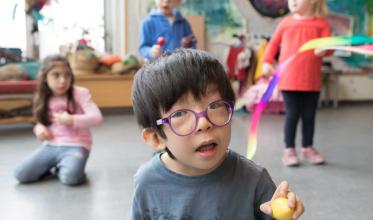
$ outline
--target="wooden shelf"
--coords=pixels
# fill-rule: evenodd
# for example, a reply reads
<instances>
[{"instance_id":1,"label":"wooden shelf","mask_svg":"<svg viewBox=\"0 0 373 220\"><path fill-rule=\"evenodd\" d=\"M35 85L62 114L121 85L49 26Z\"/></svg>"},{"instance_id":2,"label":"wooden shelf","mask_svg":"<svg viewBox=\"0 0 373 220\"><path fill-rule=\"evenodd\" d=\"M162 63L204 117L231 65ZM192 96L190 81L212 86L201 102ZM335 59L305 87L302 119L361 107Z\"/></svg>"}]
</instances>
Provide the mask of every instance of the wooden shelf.
<instances>
[{"instance_id":1,"label":"wooden shelf","mask_svg":"<svg viewBox=\"0 0 373 220\"><path fill-rule=\"evenodd\" d=\"M90 90L92 97L95 102L100 108L111 107L132 107L131 98L132 81L135 71L129 73L124 75L114 75L109 73L99 74L75 74L76 84L87 88Z\"/></svg>"},{"instance_id":2,"label":"wooden shelf","mask_svg":"<svg viewBox=\"0 0 373 220\"><path fill-rule=\"evenodd\" d=\"M17 123L32 123L32 116L13 116L15 117L5 118L0 118L0 125L12 124Z\"/></svg>"}]
</instances>

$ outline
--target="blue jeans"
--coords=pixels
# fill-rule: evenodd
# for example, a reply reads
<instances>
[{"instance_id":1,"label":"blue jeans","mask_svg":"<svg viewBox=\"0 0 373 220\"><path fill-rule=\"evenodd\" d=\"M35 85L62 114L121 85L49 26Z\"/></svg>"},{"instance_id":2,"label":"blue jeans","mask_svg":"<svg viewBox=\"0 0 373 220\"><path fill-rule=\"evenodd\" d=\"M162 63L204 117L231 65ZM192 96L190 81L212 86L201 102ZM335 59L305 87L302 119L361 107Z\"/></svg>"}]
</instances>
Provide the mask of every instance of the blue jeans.
<instances>
[{"instance_id":1,"label":"blue jeans","mask_svg":"<svg viewBox=\"0 0 373 220\"><path fill-rule=\"evenodd\" d=\"M43 145L36 150L30 155L20 164L16 167L15 172L15 176L20 183L29 183L39 181L42 177L51 172L51 168L56 168L56 173L59 179L63 184L70 185L77 185L85 181L85 176L84 169L89 156L89 151L83 147L78 146L74 147L68 146L61 146Z\"/></svg>"},{"instance_id":2,"label":"blue jeans","mask_svg":"<svg viewBox=\"0 0 373 220\"><path fill-rule=\"evenodd\" d=\"M283 96L285 105L285 125L284 129L285 137L285 142L286 148L295 148L295 141L297 126L300 117L302 121L302 147L308 147L313 145L313 139L314 135L315 123L316 111L320 92L313 92L291 91L282 91Z\"/></svg>"}]
</instances>

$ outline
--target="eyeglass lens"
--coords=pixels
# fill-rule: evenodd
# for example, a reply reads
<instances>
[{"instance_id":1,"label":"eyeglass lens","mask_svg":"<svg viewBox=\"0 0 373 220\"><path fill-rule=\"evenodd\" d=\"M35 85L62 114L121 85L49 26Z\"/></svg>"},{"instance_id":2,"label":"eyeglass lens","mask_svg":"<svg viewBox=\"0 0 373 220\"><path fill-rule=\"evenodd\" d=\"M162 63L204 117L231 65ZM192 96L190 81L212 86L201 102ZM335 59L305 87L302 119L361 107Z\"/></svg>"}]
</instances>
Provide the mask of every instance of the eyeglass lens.
<instances>
[{"instance_id":1,"label":"eyeglass lens","mask_svg":"<svg viewBox=\"0 0 373 220\"><path fill-rule=\"evenodd\" d=\"M197 125L198 119L197 113L191 110L185 109L184 110L180 110L173 113L170 118L170 124L172 128L177 134L182 135L186 135L192 133L195 129ZM228 103L224 101L218 101L210 104L205 111L206 111L207 115L207 120L215 126L223 126L229 122L232 112Z\"/></svg>"}]
</instances>

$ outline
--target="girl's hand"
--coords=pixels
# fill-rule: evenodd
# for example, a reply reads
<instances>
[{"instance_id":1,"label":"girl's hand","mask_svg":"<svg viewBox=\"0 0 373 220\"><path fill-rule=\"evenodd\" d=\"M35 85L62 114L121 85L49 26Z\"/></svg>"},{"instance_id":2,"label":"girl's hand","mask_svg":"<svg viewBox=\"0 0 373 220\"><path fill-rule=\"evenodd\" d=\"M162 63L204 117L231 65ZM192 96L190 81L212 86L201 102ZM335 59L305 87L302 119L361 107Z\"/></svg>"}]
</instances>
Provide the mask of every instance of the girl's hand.
<instances>
[{"instance_id":1,"label":"girl's hand","mask_svg":"<svg viewBox=\"0 0 373 220\"><path fill-rule=\"evenodd\" d=\"M314 51L314 53L316 56L320 56L320 57L325 55L327 51L320 48L316 48Z\"/></svg>"},{"instance_id":2,"label":"girl's hand","mask_svg":"<svg viewBox=\"0 0 373 220\"><path fill-rule=\"evenodd\" d=\"M262 68L262 73L264 77L269 77L273 75L275 71L275 69L273 65L268 63L263 63Z\"/></svg>"},{"instance_id":3,"label":"girl's hand","mask_svg":"<svg viewBox=\"0 0 373 220\"><path fill-rule=\"evenodd\" d=\"M272 201L280 197L287 198L288 200L288 207L294 210L294 212L291 219L297 219L303 214L304 210L304 206L303 204L297 195L289 190L289 186L287 182L283 180L274 193L272 198L271 201L264 203L260 206L260 210L268 215L274 216L273 215L271 204Z\"/></svg>"},{"instance_id":4,"label":"girl's hand","mask_svg":"<svg viewBox=\"0 0 373 220\"><path fill-rule=\"evenodd\" d=\"M73 124L73 119L72 115L71 115L67 112L65 111L61 113L55 113L53 116L52 121L58 123L62 124L69 125Z\"/></svg>"},{"instance_id":5,"label":"girl's hand","mask_svg":"<svg viewBox=\"0 0 373 220\"><path fill-rule=\"evenodd\" d=\"M36 133L36 137L40 140L44 141L45 140L49 140L53 139L53 135L52 134L48 129L48 128L45 127L41 129L43 129L43 130L37 134Z\"/></svg>"}]
</instances>

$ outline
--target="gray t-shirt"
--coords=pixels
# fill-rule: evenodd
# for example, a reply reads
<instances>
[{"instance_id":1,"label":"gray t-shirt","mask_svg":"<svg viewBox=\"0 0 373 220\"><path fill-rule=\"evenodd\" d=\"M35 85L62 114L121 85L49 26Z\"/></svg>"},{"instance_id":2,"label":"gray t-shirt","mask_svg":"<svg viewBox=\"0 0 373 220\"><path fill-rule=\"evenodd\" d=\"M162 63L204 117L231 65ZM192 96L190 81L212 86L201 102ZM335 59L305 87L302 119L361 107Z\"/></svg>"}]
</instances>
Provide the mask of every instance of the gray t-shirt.
<instances>
[{"instance_id":1,"label":"gray t-shirt","mask_svg":"<svg viewBox=\"0 0 373 220\"><path fill-rule=\"evenodd\" d=\"M139 168L134 178L135 189L132 207L132 212L129 219L134 220L182 220L236 220L273 219L266 215L259 210L259 205L271 199L276 187L265 168L260 167L252 161L247 159L231 150L228 150L228 155L223 164L211 173L201 176L186 176L178 174L166 168L160 158L160 153L151 160Z\"/></svg>"}]
</instances>

